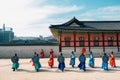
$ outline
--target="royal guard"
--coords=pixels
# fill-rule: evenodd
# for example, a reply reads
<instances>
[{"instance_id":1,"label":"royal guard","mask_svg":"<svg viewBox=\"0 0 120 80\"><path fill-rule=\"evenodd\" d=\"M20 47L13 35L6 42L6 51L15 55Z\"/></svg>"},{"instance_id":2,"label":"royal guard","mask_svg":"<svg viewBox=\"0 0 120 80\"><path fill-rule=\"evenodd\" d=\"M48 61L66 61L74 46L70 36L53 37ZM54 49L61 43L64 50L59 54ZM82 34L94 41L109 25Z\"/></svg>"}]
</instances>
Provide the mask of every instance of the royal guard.
<instances>
[{"instance_id":1,"label":"royal guard","mask_svg":"<svg viewBox=\"0 0 120 80\"><path fill-rule=\"evenodd\" d=\"M44 58L44 51L45 50L41 49L40 54L40 58Z\"/></svg>"}]
</instances>

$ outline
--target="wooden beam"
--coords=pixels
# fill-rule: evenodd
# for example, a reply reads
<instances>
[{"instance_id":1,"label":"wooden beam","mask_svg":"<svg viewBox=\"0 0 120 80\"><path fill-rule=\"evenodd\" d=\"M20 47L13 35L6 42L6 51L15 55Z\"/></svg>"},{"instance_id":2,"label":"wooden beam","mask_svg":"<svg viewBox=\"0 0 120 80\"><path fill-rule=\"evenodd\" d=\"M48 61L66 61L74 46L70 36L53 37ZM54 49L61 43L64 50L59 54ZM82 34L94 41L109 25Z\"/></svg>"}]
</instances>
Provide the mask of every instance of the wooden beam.
<instances>
[{"instance_id":1,"label":"wooden beam","mask_svg":"<svg viewBox=\"0 0 120 80\"><path fill-rule=\"evenodd\" d=\"M119 53L119 40L118 42L119 37L118 32L116 32L117 42L116 40L118 51Z\"/></svg>"},{"instance_id":2,"label":"wooden beam","mask_svg":"<svg viewBox=\"0 0 120 80\"><path fill-rule=\"evenodd\" d=\"M104 33L102 31L102 39L103 43L102 41L103 45L102 44L103 48L103 52L105 52L105 49L104 40L105 42L104 37Z\"/></svg>"},{"instance_id":3,"label":"wooden beam","mask_svg":"<svg viewBox=\"0 0 120 80\"><path fill-rule=\"evenodd\" d=\"M60 38L58 39L60 39L59 48L59 52L62 52L62 45L61 47L62 38L61 40L62 35L62 31L60 31L59 34L60 34Z\"/></svg>"},{"instance_id":4,"label":"wooden beam","mask_svg":"<svg viewBox=\"0 0 120 80\"><path fill-rule=\"evenodd\" d=\"M74 52L76 52L76 32L75 31L73 32L74 36Z\"/></svg>"},{"instance_id":5,"label":"wooden beam","mask_svg":"<svg viewBox=\"0 0 120 80\"><path fill-rule=\"evenodd\" d=\"M90 34L91 33L87 32L88 36L88 41L89 53L90 51Z\"/></svg>"}]
</instances>

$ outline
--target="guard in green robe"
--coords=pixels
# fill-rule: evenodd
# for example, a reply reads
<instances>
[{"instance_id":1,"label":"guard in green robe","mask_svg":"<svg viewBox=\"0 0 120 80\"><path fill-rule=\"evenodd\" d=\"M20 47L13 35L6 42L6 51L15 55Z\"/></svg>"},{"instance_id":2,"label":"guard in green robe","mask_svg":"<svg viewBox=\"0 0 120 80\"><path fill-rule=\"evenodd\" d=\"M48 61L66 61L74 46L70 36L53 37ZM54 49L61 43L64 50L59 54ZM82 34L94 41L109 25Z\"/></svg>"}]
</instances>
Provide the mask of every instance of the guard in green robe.
<instances>
[{"instance_id":1,"label":"guard in green robe","mask_svg":"<svg viewBox=\"0 0 120 80\"><path fill-rule=\"evenodd\" d=\"M12 63L13 63L12 67L13 71L17 70L19 67L19 62L18 64L19 58L15 52L15 54L11 59Z\"/></svg>"}]
</instances>

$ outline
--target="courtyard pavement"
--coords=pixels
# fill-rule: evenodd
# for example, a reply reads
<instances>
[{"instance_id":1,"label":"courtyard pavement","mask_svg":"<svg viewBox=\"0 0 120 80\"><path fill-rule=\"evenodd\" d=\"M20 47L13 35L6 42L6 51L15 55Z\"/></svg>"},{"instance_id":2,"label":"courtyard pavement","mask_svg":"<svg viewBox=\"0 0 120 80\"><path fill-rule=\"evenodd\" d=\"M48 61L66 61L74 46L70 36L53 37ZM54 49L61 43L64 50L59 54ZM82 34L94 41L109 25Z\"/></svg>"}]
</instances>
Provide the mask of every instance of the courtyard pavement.
<instances>
[{"instance_id":1,"label":"courtyard pavement","mask_svg":"<svg viewBox=\"0 0 120 80\"><path fill-rule=\"evenodd\" d=\"M30 59L20 59L19 64L20 62L20 66L18 70L18 71L13 72L11 68L11 66L12 64L10 59L0 59L0 80L119 80L120 78L120 58L116 58L116 63L117 67L115 68L111 68L109 65L109 71L105 71L101 69L101 66L102 62L101 58L95 58L95 68L92 68L88 67L88 62L89 58L87 58L86 63L87 71L85 72L81 70L80 71L78 67L77 69L77 65L79 64L78 58L76 58L76 63L75 68L72 68L69 64L69 60L71 59L67 58L65 60L66 67L64 72L59 71L57 68L58 63L56 57L55 59L54 66L55 67L51 68L48 66L48 62L49 58L42 58L44 59L40 59L40 60L42 67L39 72L37 72L35 71L33 65L32 67L32 63L30 63Z\"/></svg>"}]
</instances>

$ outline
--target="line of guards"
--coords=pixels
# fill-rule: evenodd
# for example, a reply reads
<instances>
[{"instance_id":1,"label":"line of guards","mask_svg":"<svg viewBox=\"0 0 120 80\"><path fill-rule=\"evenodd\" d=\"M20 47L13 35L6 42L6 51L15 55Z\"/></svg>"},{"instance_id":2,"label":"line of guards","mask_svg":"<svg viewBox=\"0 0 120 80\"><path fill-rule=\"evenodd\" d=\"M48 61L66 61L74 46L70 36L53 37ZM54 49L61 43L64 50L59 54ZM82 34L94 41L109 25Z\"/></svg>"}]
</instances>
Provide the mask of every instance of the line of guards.
<instances>
[{"instance_id":1,"label":"line of guards","mask_svg":"<svg viewBox=\"0 0 120 80\"><path fill-rule=\"evenodd\" d=\"M111 62L109 62L111 67L116 67L115 61L115 57L113 53L112 51L109 57L105 52L102 58L102 69L107 70L108 70L108 61L109 61ZM82 51L79 57L80 64L79 62L78 68L82 69L82 70L86 71L86 64L85 66L86 59L86 49L82 49ZM37 73L41 67L41 65L39 61L39 55L35 52L30 62L32 62L32 66L34 66L36 71ZM58 69L60 69L63 73L65 66L65 59L62 53L58 56L58 59L57 59L59 63L58 65ZM13 63L12 67L13 71L17 70L19 66L19 61L18 63L19 60L19 58L16 53L11 59L11 60ZM54 65L54 52L52 48L50 51L49 59L50 58L48 62L48 65L52 68ZM90 57L88 65L93 68L94 68L95 64L94 61L94 57L92 52L90 52L89 57ZM70 64L74 69L75 61L75 55L73 51L70 53ZM44 58L44 51L42 48L40 55L41 58ZM110 60L109 59L110 56Z\"/></svg>"}]
</instances>

